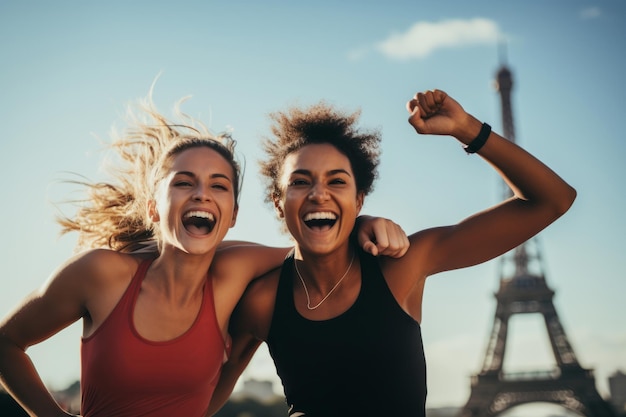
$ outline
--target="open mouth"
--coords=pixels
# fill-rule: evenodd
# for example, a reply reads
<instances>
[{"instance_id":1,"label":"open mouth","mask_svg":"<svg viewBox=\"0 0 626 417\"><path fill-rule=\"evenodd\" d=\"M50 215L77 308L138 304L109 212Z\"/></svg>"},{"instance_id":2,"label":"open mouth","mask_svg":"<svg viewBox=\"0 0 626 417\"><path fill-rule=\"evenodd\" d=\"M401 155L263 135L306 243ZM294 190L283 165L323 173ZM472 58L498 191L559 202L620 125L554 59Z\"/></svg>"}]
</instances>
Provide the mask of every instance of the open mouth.
<instances>
[{"instance_id":1,"label":"open mouth","mask_svg":"<svg viewBox=\"0 0 626 417\"><path fill-rule=\"evenodd\" d=\"M184 214L182 222L186 230L193 234L202 235L206 235L210 233L213 229L215 225L215 218L213 214L208 212L202 211L191 211Z\"/></svg>"},{"instance_id":2,"label":"open mouth","mask_svg":"<svg viewBox=\"0 0 626 417\"><path fill-rule=\"evenodd\" d=\"M327 230L333 227L337 220L337 216L331 212L313 212L305 215L303 219L304 223L311 229L323 230Z\"/></svg>"}]
</instances>

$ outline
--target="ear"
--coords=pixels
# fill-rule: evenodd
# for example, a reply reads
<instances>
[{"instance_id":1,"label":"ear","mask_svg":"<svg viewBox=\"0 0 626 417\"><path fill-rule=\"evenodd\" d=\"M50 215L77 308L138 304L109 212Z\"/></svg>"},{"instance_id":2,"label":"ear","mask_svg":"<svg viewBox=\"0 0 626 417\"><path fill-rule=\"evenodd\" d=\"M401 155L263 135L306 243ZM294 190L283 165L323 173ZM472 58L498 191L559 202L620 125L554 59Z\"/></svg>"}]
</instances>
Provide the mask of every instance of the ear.
<instances>
[{"instance_id":1,"label":"ear","mask_svg":"<svg viewBox=\"0 0 626 417\"><path fill-rule=\"evenodd\" d=\"M238 212L239 207L237 205L234 209L233 214L231 221L230 228L234 227L236 223Z\"/></svg>"},{"instance_id":2,"label":"ear","mask_svg":"<svg viewBox=\"0 0 626 417\"><path fill-rule=\"evenodd\" d=\"M360 191L358 192L357 193L357 216L359 215L364 203L365 194L361 191Z\"/></svg>"},{"instance_id":3,"label":"ear","mask_svg":"<svg viewBox=\"0 0 626 417\"><path fill-rule=\"evenodd\" d=\"M154 200L149 200L148 203L148 209L147 207L148 212L148 216L151 221L155 223L159 222L160 221L160 217L157 210L156 205L156 201Z\"/></svg>"},{"instance_id":4,"label":"ear","mask_svg":"<svg viewBox=\"0 0 626 417\"><path fill-rule=\"evenodd\" d=\"M281 219L285 217L284 213L283 204L281 200L278 196L274 195L273 200L274 206L278 216Z\"/></svg>"}]
</instances>

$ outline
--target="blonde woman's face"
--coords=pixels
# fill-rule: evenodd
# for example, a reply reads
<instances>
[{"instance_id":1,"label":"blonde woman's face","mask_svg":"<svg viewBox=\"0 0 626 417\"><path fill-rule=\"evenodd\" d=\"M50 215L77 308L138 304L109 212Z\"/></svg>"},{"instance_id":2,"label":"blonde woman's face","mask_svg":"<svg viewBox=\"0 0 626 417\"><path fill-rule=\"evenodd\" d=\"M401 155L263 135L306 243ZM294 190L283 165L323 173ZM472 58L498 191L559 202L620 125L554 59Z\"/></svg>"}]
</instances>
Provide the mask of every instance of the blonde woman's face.
<instances>
[{"instance_id":1,"label":"blonde woman's face","mask_svg":"<svg viewBox=\"0 0 626 417\"><path fill-rule=\"evenodd\" d=\"M201 254L214 251L219 243L223 240L229 228L234 226L237 213L234 191L235 187L233 169L229 162L218 153L207 147L195 147L183 151L175 156L170 167L164 174L164 178L159 182L154 200L149 208L149 213L152 220L158 224L164 250L169 246L188 253Z\"/></svg>"}]
</instances>

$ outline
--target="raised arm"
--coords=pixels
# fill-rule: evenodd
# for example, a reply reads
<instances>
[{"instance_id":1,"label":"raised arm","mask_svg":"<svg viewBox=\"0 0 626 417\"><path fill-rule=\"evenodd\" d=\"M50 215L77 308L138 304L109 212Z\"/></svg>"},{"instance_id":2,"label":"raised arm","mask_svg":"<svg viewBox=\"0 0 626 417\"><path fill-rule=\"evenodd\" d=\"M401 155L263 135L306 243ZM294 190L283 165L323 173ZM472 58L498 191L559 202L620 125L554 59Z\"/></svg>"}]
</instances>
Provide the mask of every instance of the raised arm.
<instances>
[{"instance_id":1,"label":"raised arm","mask_svg":"<svg viewBox=\"0 0 626 417\"><path fill-rule=\"evenodd\" d=\"M575 190L543 163L514 143L500 136L464 110L462 106L442 91L435 90L417 94L406 106L410 114L409 122L419 134L444 135L452 136L466 146L466 150L477 153L493 167L512 190L513 196L500 204L475 214L455 225L428 230L411 237L411 241L421 241L420 248L429 254L421 259L428 263L423 274L428 275L443 271L460 268L480 263L500 255L528 240L553 222L568 210L576 196Z\"/></svg>"}]
</instances>

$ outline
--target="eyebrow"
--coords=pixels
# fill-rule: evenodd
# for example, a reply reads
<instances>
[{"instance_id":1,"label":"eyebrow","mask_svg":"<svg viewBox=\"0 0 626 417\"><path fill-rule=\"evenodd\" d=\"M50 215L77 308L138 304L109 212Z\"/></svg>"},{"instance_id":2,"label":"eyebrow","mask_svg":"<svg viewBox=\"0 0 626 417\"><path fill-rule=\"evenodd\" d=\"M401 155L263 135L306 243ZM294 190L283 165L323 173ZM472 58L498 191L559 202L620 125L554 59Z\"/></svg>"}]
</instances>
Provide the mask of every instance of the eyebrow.
<instances>
[{"instance_id":1,"label":"eyebrow","mask_svg":"<svg viewBox=\"0 0 626 417\"><path fill-rule=\"evenodd\" d=\"M196 178L197 176L196 174L190 171L178 171L174 173L174 176L181 175L190 176L188 177ZM222 178L227 180L230 182L232 182L231 178L228 175L220 173L213 173L215 174L211 174L210 178Z\"/></svg>"},{"instance_id":2,"label":"eyebrow","mask_svg":"<svg viewBox=\"0 0 626 417\"><path fill-rule=\"evenodd\" d=\"M331 176L334 175L340 174L344 174L348 176L351 176L349 172L347 170L343 169L332 169L334 170L327 171L326 174ZM291 175L296 174L298 174L310 176L312 175L310 170L304 169L298 169L291 172Z\"/></svg>"}]
</instances>

